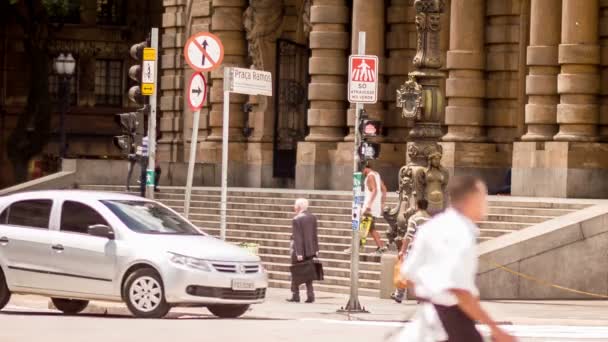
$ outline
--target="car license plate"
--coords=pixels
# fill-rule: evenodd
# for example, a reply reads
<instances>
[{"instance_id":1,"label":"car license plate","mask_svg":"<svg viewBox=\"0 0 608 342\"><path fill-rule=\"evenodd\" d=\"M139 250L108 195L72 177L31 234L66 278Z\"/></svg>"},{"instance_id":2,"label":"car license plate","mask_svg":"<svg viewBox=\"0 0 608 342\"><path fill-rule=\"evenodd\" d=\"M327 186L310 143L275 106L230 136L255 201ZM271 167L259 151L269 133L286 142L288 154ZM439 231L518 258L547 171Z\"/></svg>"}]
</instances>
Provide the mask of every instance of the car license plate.
<instances>
[{"instance_id":1,"label":"car license plate","mask_svg":"<svg viewBox=\"0 0 608 342\"><path fill-rule=\"evenodd\" d=\"M255 289L255 285L253 281L249 280L244 280L234 279L236 280L232 280L232 289L236 291L242 291L253 290Z\"/></svg>"}]
</instances>

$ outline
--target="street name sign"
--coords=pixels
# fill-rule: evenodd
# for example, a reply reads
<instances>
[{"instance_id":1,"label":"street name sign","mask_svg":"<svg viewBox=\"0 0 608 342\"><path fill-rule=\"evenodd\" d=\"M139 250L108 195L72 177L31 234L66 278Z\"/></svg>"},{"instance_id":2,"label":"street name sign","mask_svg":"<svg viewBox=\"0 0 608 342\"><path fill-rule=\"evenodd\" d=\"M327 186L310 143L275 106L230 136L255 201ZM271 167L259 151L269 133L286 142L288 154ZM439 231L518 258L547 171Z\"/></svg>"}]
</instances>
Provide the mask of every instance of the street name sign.
<instances>
[{"instance_id":1,"label":"street name sign","mask_svg":"<svg viewBox=\"0 0 608 342\"><path fill-rule=\"evenodd\" d=\"M142 95L148 96L153 95L154 91L154 84L156 68L155 64L156 62L156 49L152 48L144 48L143 52L142 75L141 91Z\"/></svg>"},{"instance_id":2,"label":"street name sign","mask_svg":"<svg viewBox=\"0 0 608 342\"><path fill-rule=\"evenodd\" d=\"M189 84L187 96L189 105L192 110L196 111L200 110L203 106L205 102L207 91L207 86L205 78L203 74L199 72L195 72L192 76Z\"/></svg>"},{"instance_id":3,"label":"street name sign","mask_svg":"<svg viewBox=\"0 0 608 342\"><path fill-rule=\"evenodd\" d=\"M349 71L348 94L348 99L350 103L372 104L377 102L378 98L378 72L379 62L377 56L367 55L351 55L349 59Z\"/></svg>"},{"instance_id":4,"label":"street name sign","mask_svg":"<svg viewBox=\"0 0 608 342\"><path fill-rule=\"evenodd\" d=\"M217 69L222 63L224 56L224 48L219 38L211 33L206 32L202 32L194 35L189 38L184 47L184 54L187 64L193 69L200 72L207 72Z\"/></svg>"},{"instance_id":5,"label":"street name sign","mask_svg":"<svg viewBox=\"0 0 608 342\"><path fill-rule=\"evenodd\" d=\"M272 74L269 72L250 69L231 67L228 73L228 79L224 81L224 90L233 93L252 95L272 96Z\"/></svg>"}]
</instances>

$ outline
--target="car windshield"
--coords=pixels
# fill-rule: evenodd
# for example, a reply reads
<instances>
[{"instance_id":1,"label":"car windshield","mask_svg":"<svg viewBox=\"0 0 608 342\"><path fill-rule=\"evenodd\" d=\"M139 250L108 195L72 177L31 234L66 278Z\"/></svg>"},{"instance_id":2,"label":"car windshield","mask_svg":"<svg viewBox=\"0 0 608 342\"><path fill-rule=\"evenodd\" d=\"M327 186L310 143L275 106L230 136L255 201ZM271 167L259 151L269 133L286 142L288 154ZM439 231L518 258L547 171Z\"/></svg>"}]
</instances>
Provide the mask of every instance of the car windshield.
<instances>
[{"instance_id":1,"label":"car windshield","mask_svg":"<svg viewBox=\"0 0 608 342\"><path fill-rule=\"evenodd\" d=\"M130 229L138 233L153 234L192 235L201 235L202 233L195 228L192 224L165 207L154 202L131 200L103 200L102 203L106 206Z\"/></svg>"}]
</instances>

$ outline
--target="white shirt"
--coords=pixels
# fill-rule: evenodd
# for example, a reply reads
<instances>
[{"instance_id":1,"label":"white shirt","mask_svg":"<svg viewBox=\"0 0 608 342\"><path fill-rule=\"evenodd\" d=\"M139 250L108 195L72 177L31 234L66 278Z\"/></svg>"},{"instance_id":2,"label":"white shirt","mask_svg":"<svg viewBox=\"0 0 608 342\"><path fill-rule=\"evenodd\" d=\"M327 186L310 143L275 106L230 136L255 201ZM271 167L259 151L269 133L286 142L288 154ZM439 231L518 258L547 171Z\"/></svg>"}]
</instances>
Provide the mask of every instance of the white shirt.
<instances>
[{"instance_id":1,"label":"white shirt","mask_svg":"<svg viewBox=\"0 0 608 342\"><path fill-rule=\"evenodd\" d=\"M142 154L144 157L148 157L149 152L148 151L148 137L146 136L142 138Z\"/></svg>"},{"instance_id":2,"label":"white shirt","mask_svg":"<svg viewBox=\"0 0 608 342\"><path fill-rule=\"evenodd\" d=\"M415 285L415 292L418 297L428 299L431 303L424 303L417 312L408 329L404 329L399 341L441 341L446 340L447 336L432 304L447 306L453 306L458 304L458 298L448 290L453 289L467 290L476 297L480 294L475 282L478 264L476 239L480 232L474 223L454 209L450 208L424 224L417 234L416 240L401 269L402 276L413 281Z\"/></svg>"},{"instance_id":3,"label":"white shirt","mask_svg":"<svg viewBox=\"0 0 608 342\"><path fill-rule=\"evenodd\" d=\"M424 228L419 230L415 243L402 268L402 275L406 278L414 281L416 294L420 297L428 299L435 304L447 306L457 305L458 299L448 290L453 289L466 290L478 297L479 292L475 282L478 264L476 239L480 232L474 223L454 209L450 208L424 224Z\"/></svg>"},{"instance_id":4,"label":"white shirt","mask_svg":"<svg viewBox=\"0 0 608 342\"><path fill-rule=\"evenodd\" d=\"M371 215L377 218L382 217L382 185L380 176L376 171L372 171L365 177L365 197L366 205L370 206ZM368 185L368 181L370 177L374 177L375 182L376 186L376 196L373 201L370 203L372 192Z\"/></svg>"}]
</instances>

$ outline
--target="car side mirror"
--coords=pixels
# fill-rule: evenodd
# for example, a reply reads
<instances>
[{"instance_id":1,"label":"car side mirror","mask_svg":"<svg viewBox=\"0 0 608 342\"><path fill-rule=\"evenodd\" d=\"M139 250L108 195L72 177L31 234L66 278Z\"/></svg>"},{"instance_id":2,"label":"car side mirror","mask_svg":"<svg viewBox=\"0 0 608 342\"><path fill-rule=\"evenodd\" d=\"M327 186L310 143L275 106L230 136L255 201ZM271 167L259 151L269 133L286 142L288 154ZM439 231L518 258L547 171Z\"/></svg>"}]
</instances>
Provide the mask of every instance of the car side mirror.
<instances>
[{"instance_id":1,"label":"car side mirror","mask_svg":"<svg viewBox=\"0 0 608 342\"><path fill-rule=\"evenodd\" d=\"M97 225L92 225L88 227L88 234L92 236L102 237L107 238L111 240L114 240L115 236L113 231L112 228L106 225L100 224L95 224Z\"/></svg>"}]
</instances>

